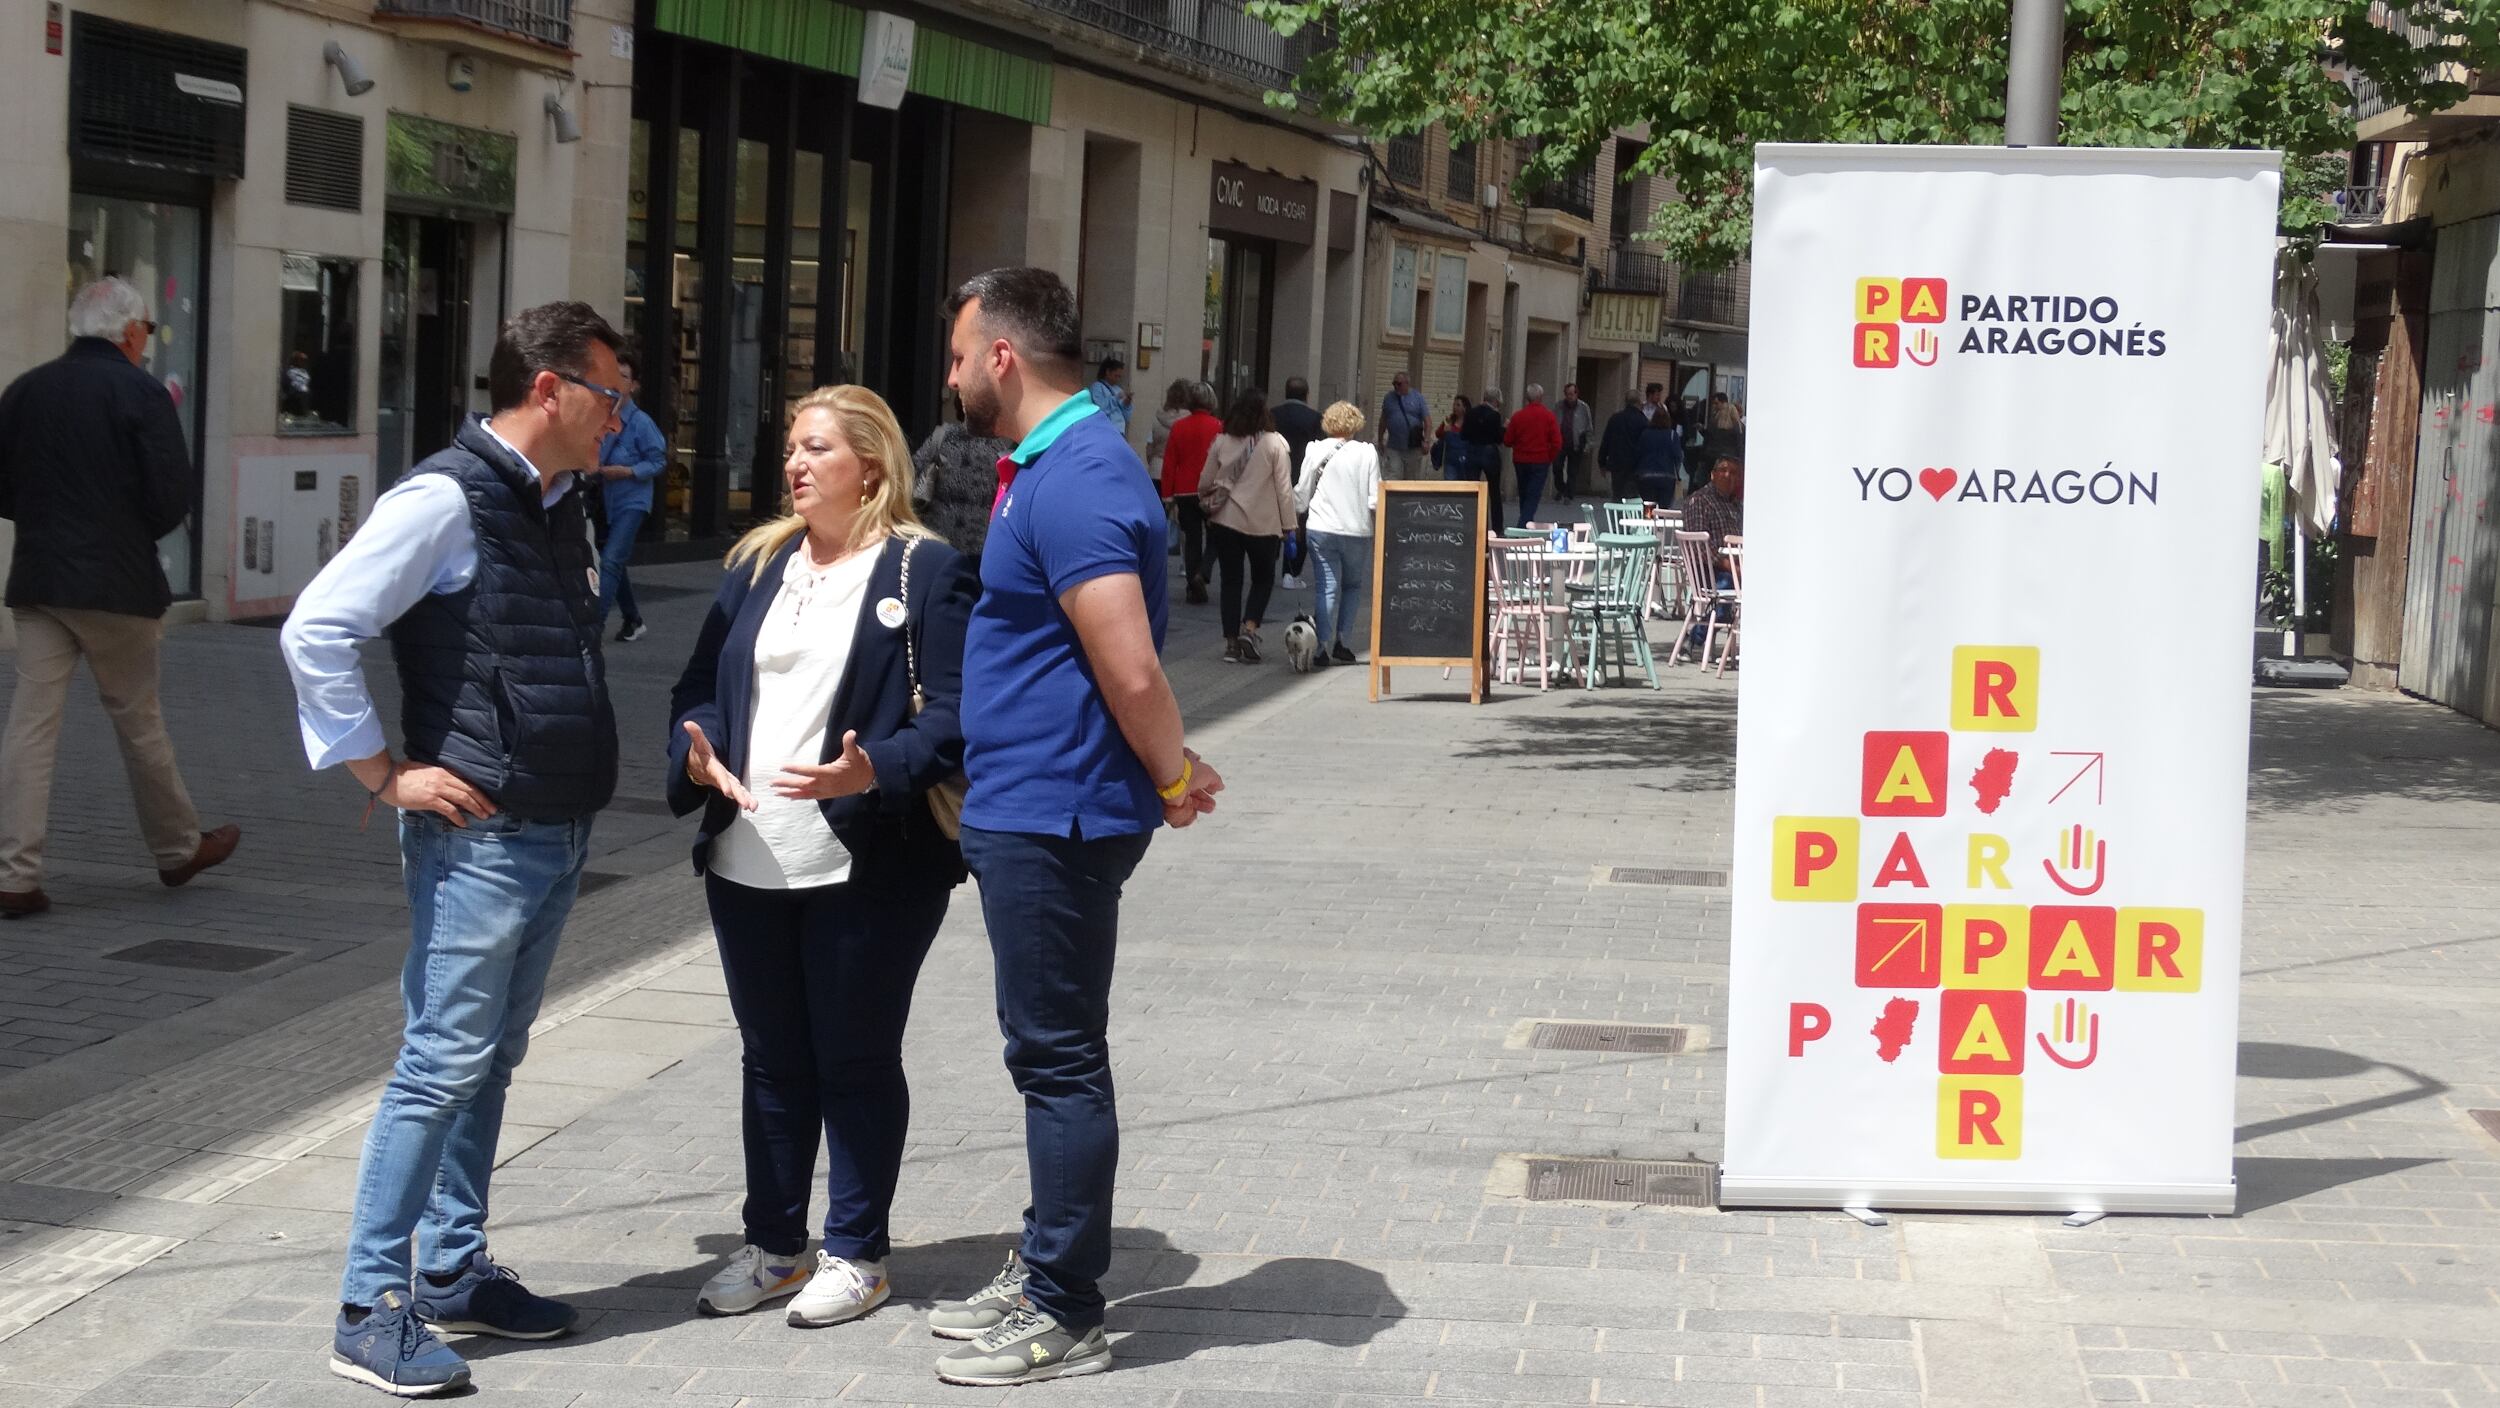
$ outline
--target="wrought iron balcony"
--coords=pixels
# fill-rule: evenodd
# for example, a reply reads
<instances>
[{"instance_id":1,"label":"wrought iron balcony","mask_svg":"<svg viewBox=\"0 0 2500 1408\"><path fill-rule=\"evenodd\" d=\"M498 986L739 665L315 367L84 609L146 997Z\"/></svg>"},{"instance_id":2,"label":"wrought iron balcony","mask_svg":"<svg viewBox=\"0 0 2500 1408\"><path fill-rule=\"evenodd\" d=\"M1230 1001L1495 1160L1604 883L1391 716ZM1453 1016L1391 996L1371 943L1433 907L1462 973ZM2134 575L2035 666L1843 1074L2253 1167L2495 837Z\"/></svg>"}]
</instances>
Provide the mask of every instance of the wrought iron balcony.
<instances>
[{"instance_id":1,"label":"wrought iron balcony","mask_svg":"<svg viewBox=\"0 0 2500 1408\"><path fill-rule=\"evenodd\" d=\"M1114 34L1147 49L1167 54L1193 67L1218 71L1272 90L1286 90L1323 39L1317 27L1305 27L1289 39L1248 13L1241 0L1037 0L1039 7Z\"/></svg>"},{"instance_id":2,"label":"wrought iron balcony","mask_svg":"<svg viewBox=\"0 0 2500 1408\"><path fill-rule=\"evenodd\" d=\"M1420 191L1425 181L1424 146L1422 135L1410 133L1390 137L1386 143L1386 163L1391 180L1398 185Z\"/></svg>"},{"instance_id":3,"label":"wrought iron balcony","mask_svg":"<svg viewBox=\"0 0 2500 1408\"><path fill-rule=\"evenodd\" d=\"M2466 84L2471 94L2458 106L2439 112L2412 112L2392 102L2380 85L2358 72L2348 71L2342 76L2352 96L2352 111L2362 141L2419 141L2455 135L2472 128L2487 126L2500 116L2500 75L2474 72L2458 62L2424 63L2425 76ZM2389 13L2384 5L2373 4L2371 22L2402 37L2417 51L2437 52L2439 34L2428 27Z\"/></svg>"},{"instance_id":4,"label":"wrought iron balcony","mask_svg":"<svg viewBox=\"0 0 2500 1408\"><path fill-rule=\"evenodd\" d=\"M1525 205L1532 209L1551 209L1575 216L1584 221L1593 221L1595 200L1595 177L1593 169L1583 168L1557 180L1547 182L1532 190Z\"/></svg>"},{"instance_id":5,"label":"wrought iron balcony","mask_svg":"<svg viewBox=\"0 0 2500 1408\"><path fill-rule=\"evenodd\" d=\"M1593 264L1588 275L1588 286L1593 290L1663 294L1673 290L1675 266L1658 254L1635 248L1623 242L1617 242L1605 249L1603 268Z\"/></svg>"},{"instance_id":6,"label":"wrought iron balcony","mask_svg":"<svg viewBox=\"0 0 2500 1408\"><path fill-rule=\"evenodd\" d=\"M376 0L373 11L377 19L439 22L570 52L572 36L572 0Z\"/></svg>"},{"instance_id":7,"label":"wrought iron balcony","mask_svg":"<svg viewBox=\"0 0 2500 1408\"><path fill-rule=\"evenodd\" d=\"M2346 186L2335 193L2332 201L2338 209L2338 223L2365 225L2381 223L2386 213L2388 192L2384 184Z\"/></svg>"},{"instance_id":8,"label":"wrought iron balcony","mask_svg":"<svg viewBox=\"0 0 2500 1408\"><path fill-rule=\"evenodd\" d=\"M1742 265L1732 269L1711 271L1687 271L1671 268L1675 292L1668 318L1742 328L1748 324L1750 307L1750 267Z\"/></svg>"}]
</instances>

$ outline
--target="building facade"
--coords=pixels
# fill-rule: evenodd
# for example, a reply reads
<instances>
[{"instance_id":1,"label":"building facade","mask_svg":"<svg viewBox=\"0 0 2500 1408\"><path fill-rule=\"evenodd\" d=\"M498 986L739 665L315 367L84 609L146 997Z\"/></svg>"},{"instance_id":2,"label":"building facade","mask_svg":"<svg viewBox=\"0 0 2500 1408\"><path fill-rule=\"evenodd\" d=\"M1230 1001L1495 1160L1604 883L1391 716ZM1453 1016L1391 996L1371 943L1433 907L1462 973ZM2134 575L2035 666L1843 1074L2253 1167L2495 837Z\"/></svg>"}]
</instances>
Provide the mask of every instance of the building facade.
<instances>
[{"instance_id":1,"label":"building facade","mask_svg":"<svg viewBox=\"0 0 2500 1408\"><path fill-rule=\"evenodd\" d=\"M504 311L572 295L619 308L613 269L577 252L578 179L597 151L583 99L626 75L605 45L628 0L519 0L490 6L434 0L80 0L50 7L44 42L0 53L0 78L11 90L0 170L0 256L13 271L0 323L0 377L12 377L63 349L68 295L88 279L117 273L142 287L160 325L148 364L177 402L198 474L191 521L159 549L183 616L226 619L282 612L395 475L446 440L458 416L483 407L484 355Z\"/></svg>"}]
</instances>

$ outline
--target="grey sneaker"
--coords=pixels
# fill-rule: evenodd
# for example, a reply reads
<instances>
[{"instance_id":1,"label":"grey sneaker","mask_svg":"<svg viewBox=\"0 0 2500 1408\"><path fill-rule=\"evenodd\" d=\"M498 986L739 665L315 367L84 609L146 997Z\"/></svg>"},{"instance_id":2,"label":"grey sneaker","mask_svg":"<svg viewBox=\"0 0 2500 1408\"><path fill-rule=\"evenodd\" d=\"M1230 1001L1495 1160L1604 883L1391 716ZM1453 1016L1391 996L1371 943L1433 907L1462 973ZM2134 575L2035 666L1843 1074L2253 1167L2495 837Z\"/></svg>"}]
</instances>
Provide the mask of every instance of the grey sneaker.
<instances>
[{"instance_id":1,"label":"grey sneaker","mask_svg":"<svg viewBox=\"0 0 2500 1408\"><path fill-rule=\"evenodd\" d=\"M1020 1300L1002 1322L966 1346L941 1357L936 1366L937 1376L946 1383L973 1386L1005 1386L1102 1372L1112 1365L1112 1353L1099 1325L1077 1335L1061 1327L1055 1319Z\"/></svg>"},{"instance_id":2,"label":"grey sneaker","mask_svg":"<svg viewBox=\"0 0 2500 1408\"><path fill-rule=\"evenodd\" d=\"M1018 1253L1011 1249L1002 1268L989 1284L964 1301L942 1301L929 1311L927 1323L933 1336L955 1340L973 1340L1002 1323L1022 1297L1026 1272Z\"/></svg>"}]
</instances>

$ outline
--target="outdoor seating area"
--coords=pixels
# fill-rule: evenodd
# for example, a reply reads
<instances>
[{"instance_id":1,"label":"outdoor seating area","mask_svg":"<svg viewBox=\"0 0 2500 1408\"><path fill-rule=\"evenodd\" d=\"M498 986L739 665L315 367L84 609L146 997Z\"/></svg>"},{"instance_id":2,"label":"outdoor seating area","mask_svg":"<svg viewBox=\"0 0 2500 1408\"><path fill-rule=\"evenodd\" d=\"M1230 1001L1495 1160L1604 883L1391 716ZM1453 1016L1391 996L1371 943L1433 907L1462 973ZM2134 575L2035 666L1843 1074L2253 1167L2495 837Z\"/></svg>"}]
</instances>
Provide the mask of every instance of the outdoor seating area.
<instances>
[{"instance_id":1,"label":"outdoor seating area","mask_svg":"<svg viewBox=\"0 0 2500 1408\"><path fill-rule=\"evenodd\" d=\"M1723 678L1739 661L1743 543L1731 534L1713 564L1708 533L1683 531L1681 515L1650 503L1630 500L1588 506L1581 521L1504 529L1486 539L1488 667L1494 681L1547 688L1575 682L1585 689L1627 684L1659 689L1659 669L1691 662ZM1673 621L1671 645L1651 641L1651 622Z\"/></svg>"}]
</instances>

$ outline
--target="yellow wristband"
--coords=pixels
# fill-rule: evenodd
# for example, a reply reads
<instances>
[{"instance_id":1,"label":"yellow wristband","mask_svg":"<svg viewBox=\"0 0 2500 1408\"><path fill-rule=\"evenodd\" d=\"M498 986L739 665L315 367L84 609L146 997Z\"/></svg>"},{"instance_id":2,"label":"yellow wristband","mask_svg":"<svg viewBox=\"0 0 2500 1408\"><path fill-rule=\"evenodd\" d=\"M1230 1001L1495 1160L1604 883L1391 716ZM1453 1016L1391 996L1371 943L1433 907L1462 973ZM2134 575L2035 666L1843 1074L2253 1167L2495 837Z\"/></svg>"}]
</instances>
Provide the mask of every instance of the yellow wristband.
<instances>
[{"instance_id":1,"label":"yellow wristband","mask_svg":"<svg viewBox=\"0 0 2500 1408\"><path fill-rule=\"evenodd\" d=\"M1194 777L1194 763L1185 754L1183 771L1171 785L1156 788L1159 798L1166 804L1176 804L1185 796Z\"/></svg>"}]
</instances>

